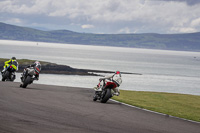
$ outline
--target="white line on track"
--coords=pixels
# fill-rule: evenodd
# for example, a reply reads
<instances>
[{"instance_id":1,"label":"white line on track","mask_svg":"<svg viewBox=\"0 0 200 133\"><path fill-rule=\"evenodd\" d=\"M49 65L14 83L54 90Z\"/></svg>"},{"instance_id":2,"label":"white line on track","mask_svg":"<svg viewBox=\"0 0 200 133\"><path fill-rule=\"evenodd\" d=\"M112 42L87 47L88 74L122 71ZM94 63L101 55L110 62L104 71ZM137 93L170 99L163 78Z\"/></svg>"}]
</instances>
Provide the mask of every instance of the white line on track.
<instances>
[{"instance_id":1,"label":"white line on track","mask_svg":"<svg viewBox=\"0 0 200 133\"><path fill-rule=\"evenodd\" d=\"M111 101L122 104L123 105L124 105L134 108L141 110L148 111L146 112L151 112L157 114L166 116L174 118L179 119L190 122L200 124L200 122L195 121L186 119L173 116L170 115L157 112L146 109L145 109L131 105L124 103L111 99L110 98Z\"/></svg>"}]
</instances>

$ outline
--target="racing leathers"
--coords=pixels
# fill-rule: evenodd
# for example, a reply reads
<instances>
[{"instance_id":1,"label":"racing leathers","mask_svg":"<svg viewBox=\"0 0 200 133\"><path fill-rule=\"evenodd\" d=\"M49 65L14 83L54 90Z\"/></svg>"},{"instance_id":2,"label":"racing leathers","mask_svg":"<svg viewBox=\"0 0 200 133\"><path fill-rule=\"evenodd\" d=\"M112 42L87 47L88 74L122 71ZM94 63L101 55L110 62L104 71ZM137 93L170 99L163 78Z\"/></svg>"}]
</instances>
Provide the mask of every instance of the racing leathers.
<instances>
[{"instance_id":1,"label":"racing leathers","mask_svg":"<svg viewBox=\"0 0 200 133\"><path fill-rule=\"evenodd\" d=\"M32 64L26 67L25 69L32 67L35 68L37 66L38 68L38 64L34 64L36 63ZM32 78L35 80L39 80L39 71L38 74L34 75L36 77ZM26 70L25 72L27 72ZM40 67L40 66L39 65L39 67Z\"/></svg>"},{"instance_id":2,"label":"racing leathers","mask_svg":"<svg viewBox=\"0 0 200 133\"><path fill-rule=\"evenodd\" d=\"M114 81L115 81L115 83L121 82L120 83L120 85L122 81L121 76L121 74L116 74L116 73L113 75L109 75L99 79L100 82L99 83L97 86L96 92L97 91L102 91L102 89L105 85L105 81L106 79L110 79ZM115 93L113 94L119 96L120 92L119 87L116 87L114 90Z\"/></svg>"},{"instance_id":3,"label":"racing leathers","mask_svg":"<svg viewBox=\"0 0 200 133\"><path fill-rule=\"evenodd\" d=\"M18 63L15 59L11 59L7 61L6 60L4 64L5 64L3 69L2 72L3 73L7 68L7 67L11 65L16 72L18 69Z\"/></svg>"}]
</instances>

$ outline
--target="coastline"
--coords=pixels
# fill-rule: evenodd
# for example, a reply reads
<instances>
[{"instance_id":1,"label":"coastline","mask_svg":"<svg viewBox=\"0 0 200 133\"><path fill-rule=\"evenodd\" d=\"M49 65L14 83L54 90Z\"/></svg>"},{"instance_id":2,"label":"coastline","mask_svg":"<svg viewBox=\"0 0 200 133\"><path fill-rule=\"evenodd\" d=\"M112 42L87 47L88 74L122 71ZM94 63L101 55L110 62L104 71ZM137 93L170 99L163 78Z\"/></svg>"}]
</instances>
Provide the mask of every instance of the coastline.
<instances>
[{"instance_id":1,"label":"coastline","mask_svg":"<svg viewBox=\"0 0 200 133\"><path fill-rule=\"evenodd\" d=\"M114 71L95 70L87 69L83 69L73 68L67 65L61 65L54 63L42 61L40 61L42 68L41 73L46 74L60 74L71 75L94 76L102 76L101 73L114 73ZM19 64L18 71L16 72L23 72L24 68L25 68L29 65L34 63L34 60L24 59L17 59L17 60ZM4 62L9 60L10 59L0 58L0 71L3 68L4 64ZM137 73L121 72L123 74L130 74L141 75L143 74Z\"/></svg>"}]
</instances>

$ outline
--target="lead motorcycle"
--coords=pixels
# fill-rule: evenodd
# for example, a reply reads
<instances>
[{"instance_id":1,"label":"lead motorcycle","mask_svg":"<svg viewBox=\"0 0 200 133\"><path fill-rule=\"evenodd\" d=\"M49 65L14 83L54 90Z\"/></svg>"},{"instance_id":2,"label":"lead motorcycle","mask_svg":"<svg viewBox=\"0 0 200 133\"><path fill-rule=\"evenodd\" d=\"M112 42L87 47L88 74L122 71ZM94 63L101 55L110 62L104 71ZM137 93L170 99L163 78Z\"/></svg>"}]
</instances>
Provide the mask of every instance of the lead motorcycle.
<instances>
[{"instance_id":1,"label":"lead motorcycle","mask_svg":"<svg viewBox=\"0 0 200 133\"><path fill-rule=\"evenodd\" d=\"M14 66L10 65L4 70L6 71L2 72L2 81L14 81L16 77L15 72L16 70L12 67Z\"/></svg>"},{"instance_id":2,"label":"lead motorcycle","mask_svg":"<svg viewBox=\"0 0 200 133\"><path fill-rule=\"evenodd\" d=\"M21 79L22 85L21 83L20 87L26 88L27 86L28 85L32 83L33 83L34 79L35 74L36 75L39 75L40 69L37 67L32 67L24 69Z\"/></svg>"},{"instance_id":3,"label":"lead motorcycle","mask_svg":"<svg viewBox=\"0 0 200 133\"><path fill-rule=\"evenodd\" d=\"M103 80L103 84L102 91L97 91L95 87L95 94L93 98L93 101L99 100L101 103L105 103L112 97L116 94L115 91L116 88L119 87L122 82L121 78L115 79L115 80L111 78L112 79L105 79ZM102 81L101 80L97 86L98 87L100 87Z\"/></svg>"}]
</instances>

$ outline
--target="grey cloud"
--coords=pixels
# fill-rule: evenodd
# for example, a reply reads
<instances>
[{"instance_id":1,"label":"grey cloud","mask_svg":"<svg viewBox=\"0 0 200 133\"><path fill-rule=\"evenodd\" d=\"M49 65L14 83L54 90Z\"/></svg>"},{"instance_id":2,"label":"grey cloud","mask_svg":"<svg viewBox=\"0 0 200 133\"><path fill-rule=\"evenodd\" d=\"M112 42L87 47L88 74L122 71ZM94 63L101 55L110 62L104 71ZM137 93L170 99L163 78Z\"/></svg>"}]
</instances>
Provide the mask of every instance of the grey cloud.
<instances>
[{"instance_id":1,"label":"grey cloud","mask_svg":"<svg viewBox=\"0 0 200 133\"><path fill-rule=\"evenodd\" d=\"M145 33L149 32L164 33L172 33L192 31L200 31L199 23L200 25L200 12L198 3L200 2L192 0L188 1L184 0L140 0L136 1L128 0L108 0L104 1L96 0L89 0L86 2L83 0L76 1L64 0L35 0L29 3L25 0L5 0L0 2L0 21L27 27L43 27L50 30L55 29L64 29L73 30L79 32L107 33L119 33L117 32L126 33ZM93 28L84 28L89 26ZM189 5L196 5L193 7ZM184 4L183 2L188 3Z\"/></svg>"},{"instance_id":2,"label":"grey cloud","mask_svg":"<svg viewBox=\"0 0 200 133\"><path fill-rule=\"evenodd\" d=\"M200 1L198 0L188 0L185 2L189 5L193 5L200 4Z\"/></svg>"},{"instance_id":3,"label":"grey cloud","mask_svg":"<svg viewBox=\"0 0 200 133\"><path fill-rule=\"evenodd\" d=\"M191 6L198 4L200 4L200 1L198 0L149 0L152 1L164 1L168 2L172 1L177 2L184 2Z\"/></svg>"}]
</instances>

